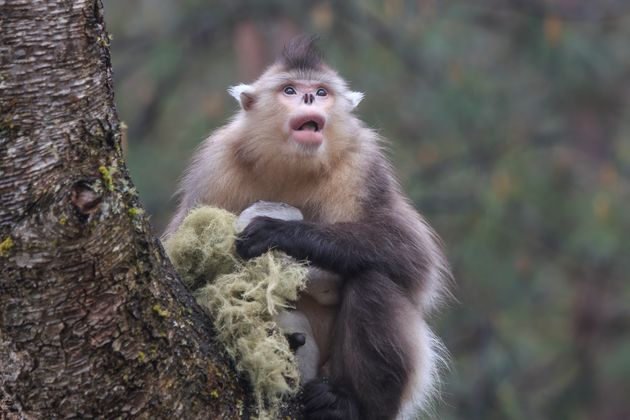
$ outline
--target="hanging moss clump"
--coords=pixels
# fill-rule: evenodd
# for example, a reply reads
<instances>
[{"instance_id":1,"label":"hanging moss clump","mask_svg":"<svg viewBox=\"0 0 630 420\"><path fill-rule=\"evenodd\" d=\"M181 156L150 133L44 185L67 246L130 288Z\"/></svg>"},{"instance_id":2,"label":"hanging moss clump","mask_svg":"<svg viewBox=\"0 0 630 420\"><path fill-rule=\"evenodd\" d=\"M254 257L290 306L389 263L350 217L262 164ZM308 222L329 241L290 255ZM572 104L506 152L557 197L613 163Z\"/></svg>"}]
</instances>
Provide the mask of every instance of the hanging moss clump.
<instances>
[{"instance_id":1,"label":"hanging moss clump","mask_svg":"<svg viewBox=\"0 0 630 420\"><path fill-rule=\"evenodd\" d=\"M184 220L179 229L165 241L166 251L185 284L194 291L197 302L207 311L214 323L218 339L235 362L237 370L250 380L257 403L260 418L277 418L284 400L297 393L299 386L299 373L297 363L283 335L276 325L275 318L279 312L291 306L306 285L307 268L276 251L268 252L259 257L246 261L240 260L235 253L234 243L236 235L234 224L237 216L224 210L208 206L193 209Z\"/></svg>"}]
</instances>

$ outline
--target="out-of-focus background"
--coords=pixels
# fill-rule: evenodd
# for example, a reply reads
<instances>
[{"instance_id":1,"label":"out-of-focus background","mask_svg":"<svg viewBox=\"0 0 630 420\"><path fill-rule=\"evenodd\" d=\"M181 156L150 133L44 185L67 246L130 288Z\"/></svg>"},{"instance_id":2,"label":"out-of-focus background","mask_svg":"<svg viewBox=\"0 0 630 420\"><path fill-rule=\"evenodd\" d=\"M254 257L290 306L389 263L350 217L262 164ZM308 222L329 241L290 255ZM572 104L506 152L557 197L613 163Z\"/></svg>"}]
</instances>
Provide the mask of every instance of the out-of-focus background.
<instances>
[{"instance_id":1,"label":"out-of-focus background","mask_svg":"<svg viewBox=\"0 0 630 420\"><path fill-rule=\"evenodd\" d=\"M227 86L254 80L294 33L318 32L329 63L351 82L352 89L367 92L357 114L391 140L390 156L407 193L444 239L457 282L454 292L458 301L453 301L433 323L452 354L452 369L445 374L443 402L436 406L435 419L629 419L630 411L630 2L623 0L479 0L293 1L105 0L105 11L112 42L117 107L126 126L126 152L130 170L157 231L162 230L174 208L173 194L180 175L194 149L209 132L225 123L238 106L226 92Z\"/></svg>"}]
</instances>

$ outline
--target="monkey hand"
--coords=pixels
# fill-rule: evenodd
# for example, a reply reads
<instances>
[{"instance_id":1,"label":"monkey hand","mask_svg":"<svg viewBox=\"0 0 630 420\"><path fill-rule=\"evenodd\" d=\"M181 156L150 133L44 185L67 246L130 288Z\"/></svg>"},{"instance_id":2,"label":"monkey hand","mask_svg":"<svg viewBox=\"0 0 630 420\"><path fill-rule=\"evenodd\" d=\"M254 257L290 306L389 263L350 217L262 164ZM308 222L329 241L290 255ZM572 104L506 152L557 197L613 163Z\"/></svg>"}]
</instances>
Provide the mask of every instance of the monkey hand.
<instances>
[{"instance_id":1,"label":"monkey hand","mask_svg":"<svg viewBox=\"0 0 630 420\"><path fill-rule=\"evenodd\" d=\"M280 242L283 231L289 222L283 220L262 216L254 218L238 236L236 240L236 252L242 258L247 260L261 255L269 250L273 248L281 248Z\"/></svg>"},{"instance_id":2,"label":"monkey hand","mask_svg":"<svg viewBox=\"0 0 630 420\"><path fill-rule=\"evenodd\" d=\"M307 420L315 419L348 420L357 420L361 418L356 403L349 393L338 387L333 386L324 379L317 378L311 381L304 386L301 396L301 402L303 406L303 417Z\"/></svg>"}]
</instances>

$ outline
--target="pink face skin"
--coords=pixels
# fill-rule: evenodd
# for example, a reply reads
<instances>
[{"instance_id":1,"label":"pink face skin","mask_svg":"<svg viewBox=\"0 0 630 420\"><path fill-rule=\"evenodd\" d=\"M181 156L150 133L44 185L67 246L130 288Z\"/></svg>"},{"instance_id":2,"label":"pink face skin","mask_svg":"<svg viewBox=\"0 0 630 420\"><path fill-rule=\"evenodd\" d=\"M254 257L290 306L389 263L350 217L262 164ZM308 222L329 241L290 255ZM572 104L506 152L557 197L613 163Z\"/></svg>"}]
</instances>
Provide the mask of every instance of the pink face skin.
<instances>
[{"instance_id":1,"label":"pink face skin","mask_svg":"<svg viewBox=\"0 0 630 420\"><path fill-rule=\"evenodd\" d=\"M285 127L290 139L297 144L306 148L316 150L324 143L324 136L323 131L326 125L327 115L334 102L334 98L331 92L323 85L308 81L310 82L302 82L288 83L282 86L278 94L279 100L286 107L289 112L288 125Z\"/></svg>"}]
</instances>

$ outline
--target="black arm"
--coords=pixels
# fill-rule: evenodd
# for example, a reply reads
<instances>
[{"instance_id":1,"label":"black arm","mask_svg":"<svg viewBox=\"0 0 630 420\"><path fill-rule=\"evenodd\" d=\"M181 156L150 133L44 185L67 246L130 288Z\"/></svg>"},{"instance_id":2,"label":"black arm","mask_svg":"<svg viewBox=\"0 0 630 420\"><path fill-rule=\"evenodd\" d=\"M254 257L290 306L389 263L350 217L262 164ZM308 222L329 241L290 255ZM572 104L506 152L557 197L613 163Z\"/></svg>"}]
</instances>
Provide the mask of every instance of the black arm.
<instances>
[{"instance_id":1,"label":"black arm","mask_svg":"<svg viewBox=\"0 0 630 420\"><path fill-rule=\"evenodd\" d=\"M317 266L344 276L367 270L376 270L389 275L400 275L402 267L400 253L405 246L400 246L400 240L396 240L398 228L379 223L374 224L355 222L328 224L320 224L304 221L286 221L265 217L256 217L237 238L236 249L238 253L244 259L256 257L272 248L278 249L299 260L307 260Z\"/></svg>"}]
</instances>

